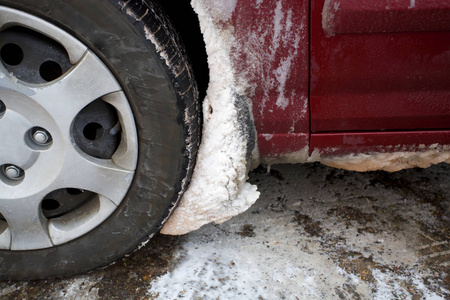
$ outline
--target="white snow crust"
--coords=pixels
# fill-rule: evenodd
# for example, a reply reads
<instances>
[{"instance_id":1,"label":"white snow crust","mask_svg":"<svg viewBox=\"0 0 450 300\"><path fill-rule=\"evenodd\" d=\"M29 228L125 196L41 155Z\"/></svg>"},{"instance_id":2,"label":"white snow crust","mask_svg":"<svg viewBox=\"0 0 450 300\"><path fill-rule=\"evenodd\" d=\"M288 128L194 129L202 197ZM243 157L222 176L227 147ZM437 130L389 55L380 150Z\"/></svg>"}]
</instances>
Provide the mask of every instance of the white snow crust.
<instances>
[{"instance_id":1,"label":"white snow crust","mask_svg":"<svg viewBox=\"0 0 450 300\"><path fill-rule=\"evenodd\" d=\"M216 2L205 0L194 0L190 3L198 15L207 50L210 73L210 81L203 107L204 118L202 139L197 158L197 162L191 182L180 203L161 231L164 234L178 235L187 233L211 222L221 223L248 209L259 197L256 186L246 183L247 177L247 138L242 133L238 119L238 112L234 102L236 93L242 92L243 88L237 85L230 58L230 50L234 40L231 24L228 28L218 28L218 23L231 17L236 5L236 0L231 0Z\"/></svg>"},{"instance_id":2,"label":"white snow crust","mask_svg":"<svg viewBox=\"0 0 450 300\"><path fill-rule=\"evenodd\" d=\"M237 0L224 0L220 1L203 1L204 3L208 2L208 8L210 11L210 15L213 16L215 22L221 21L223 22L229 20L232 16L236 7L237 3Z\"/></svg>"},{"instance_id":3,"label":"white snow crust","mask_svg":"<svg viewBox=\"0 0 450 300\"><path fill-rule=\"evenodd\" d=\"M308 159L308 162L319 162L328 166L348 170L362 172L380 170L391 172L395 172L400 170L417 167L424 168L430 167L431 165L438 164L443 162L450 163L450 145L442 145L434 144L430 146L420 145L415 151L399 150L388 153L380 152L376 152L368 154L351 154L343 156L322 156L318 150L315 150ZM402 149L401 144L393 149Z\"/></svg>"}]
</instances>

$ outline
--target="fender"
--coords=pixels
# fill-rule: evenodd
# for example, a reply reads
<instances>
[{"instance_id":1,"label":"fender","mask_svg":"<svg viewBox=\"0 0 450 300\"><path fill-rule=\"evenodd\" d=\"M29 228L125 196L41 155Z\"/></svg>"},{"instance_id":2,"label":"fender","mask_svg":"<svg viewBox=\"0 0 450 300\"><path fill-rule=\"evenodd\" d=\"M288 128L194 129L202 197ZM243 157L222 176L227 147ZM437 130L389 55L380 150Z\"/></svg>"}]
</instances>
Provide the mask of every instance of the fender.
<instances>
[{"instance_id":1,"label":"fender","mask_svg":"<svg viewBox=\"0 0 450 300\"><path fill-rule=\"evenodd\" d=\"M280 0L275 1L261 0L193 0L191 4L198 16L206 47L210 74L210 81L203 107L204 121L202 142L191 183L181 202L161 231L165 234L184 234L210 222L221 223L249 208L258 198L256 187L246 182L248 170L259 164L319 162L329 166L356 171L386 170L391 172L414 167L427 167L433 164L450 161L449 104L444 100L448 95L447 79L450 62L446 56L439 57L441 69L434 73L432 65L418 60L403 65L395 58L423 48L416 46L390 53L388 46L383 48L383 55L377 56L371 52L360 56L361 49L352 46L356 39L378 43L392 37L375 33L401 34L414 41L411 45L425 45L425 32L448 29L448 4L418 4L412 7L410 2L405 0L393 15L388 6L381 7L368 1L356 7L372 15L380 14L386 19L381 29L373 27L373 22L359 20L359 10L353 10L354 0L339 1L325 0L304 1ZM416 84L408 78L410 69L419 70L423 76L418 78L432 78L433 84L428 85L426 80L419 82L427 93L439 84L440 97L429 113L423 110L412 100L405 105L400 99L416 95L408 91ZM378 88L383 92L386 72L379 71L386 65L398 67L397 81L393 85L396 89L373 102L373 95L361 89L361 82L365 77L378 79L363 86L372 91ZM425 28L414 16L431 17L429 7L439 14L439 20ZM448 33L442 32L428 34L427 39L447 41ZM405 127L398 117L402 113L411 119L409 127ZM364 60L352 59L366 56L373 68L367 68ZM359 71L341 77L342 72L354 68ZM417 37L404 31L422 31L421 36ZM438 48L446 53L449 43L445 42ZM421 104L427 102L426 94L419 94ZM415 122L422 117L429 118L419 124ZM345 83L336 87L332 84L341 81ZM353 26L354 20L358 20L359 27Z\"/></svg>"}]
</instances>

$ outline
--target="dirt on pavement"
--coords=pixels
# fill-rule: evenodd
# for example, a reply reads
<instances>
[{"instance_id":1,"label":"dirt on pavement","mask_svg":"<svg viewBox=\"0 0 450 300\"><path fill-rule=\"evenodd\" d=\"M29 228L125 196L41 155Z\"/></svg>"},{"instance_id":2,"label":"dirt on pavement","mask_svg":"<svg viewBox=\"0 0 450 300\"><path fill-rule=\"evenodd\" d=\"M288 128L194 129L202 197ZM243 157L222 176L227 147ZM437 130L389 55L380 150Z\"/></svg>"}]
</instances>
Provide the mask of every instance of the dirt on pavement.
<instances>
[{"instance_id":1,"label":"dirt on pavement","mask_svg":"<svg viewBox=\"0 0 450 300\"><path fill-rule=\"evenodd\" d=\"M108 267L70 278L41 281L17 282L0 282L0 298L6 299L213 299L450 299L450 165L439 165L426 169L411 169L395 173L379 172L357 173L330 168L317 164L303 165L275 165L270 168L260 167L250 174L250 181L258 186L262 196L250 210L220 225L211 224L185 236L175 237L158 235L142 249Z\"/></svg>"}]
</instances>

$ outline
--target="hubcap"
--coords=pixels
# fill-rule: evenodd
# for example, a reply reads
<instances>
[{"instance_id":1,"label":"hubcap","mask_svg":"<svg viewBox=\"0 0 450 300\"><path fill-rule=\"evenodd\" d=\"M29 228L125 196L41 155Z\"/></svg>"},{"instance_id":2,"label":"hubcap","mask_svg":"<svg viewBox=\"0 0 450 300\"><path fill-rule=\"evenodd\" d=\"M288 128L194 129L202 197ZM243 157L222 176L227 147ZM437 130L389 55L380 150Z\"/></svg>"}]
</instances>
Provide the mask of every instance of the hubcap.
<instances>
[{"instance_id":1,"label":"hubcap","mask_svg":"<svg viewBox=\"0 0 450 300\"><path fill-rule=\"evenodd\" d=\"M118 207L131 185L137 161L137 135L133 115L127 99L115 77L96 55L67 33L44 21L28 14L0 6L0 28L8 28L0 32L0 147L0 249L19 250L30 250L46 248L66 243L91 231L109 217Z\"/></svg>"}]
</instances>

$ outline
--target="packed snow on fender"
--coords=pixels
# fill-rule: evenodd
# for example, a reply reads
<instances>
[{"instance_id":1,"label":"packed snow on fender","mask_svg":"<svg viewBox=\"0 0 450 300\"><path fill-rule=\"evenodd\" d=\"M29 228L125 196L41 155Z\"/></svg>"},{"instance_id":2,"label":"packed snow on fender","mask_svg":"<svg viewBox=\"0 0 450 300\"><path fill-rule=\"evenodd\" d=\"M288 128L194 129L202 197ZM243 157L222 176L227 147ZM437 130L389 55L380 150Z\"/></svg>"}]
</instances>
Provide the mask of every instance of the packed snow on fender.
<instances>
[{"instance_id":1,"label":"packed snow on fender","mask_svg":"<svg viewBox=\"0 0 450 300\"><path fill-rule=\"evenodd\" d=\"M255 136L249 101L243 96L244 87L239 86L235 77L230 57L230 50L234 40L232 33L232 28L218 28L218 22L223 22L230 18L236 5L236 1L215 2L202 0L194 0L191 4L198 15L207 50L210 73L210 81L206 97L203 102L203 112L204 118L202 140L197 158L197 162L191 182L179 205L163 228L162 233L171 235L184 234L197 229L210 222L221 223L248 209L259 197L256 186L247 183L248 162L257 159Z\"/></svg>"}]
</instances>

